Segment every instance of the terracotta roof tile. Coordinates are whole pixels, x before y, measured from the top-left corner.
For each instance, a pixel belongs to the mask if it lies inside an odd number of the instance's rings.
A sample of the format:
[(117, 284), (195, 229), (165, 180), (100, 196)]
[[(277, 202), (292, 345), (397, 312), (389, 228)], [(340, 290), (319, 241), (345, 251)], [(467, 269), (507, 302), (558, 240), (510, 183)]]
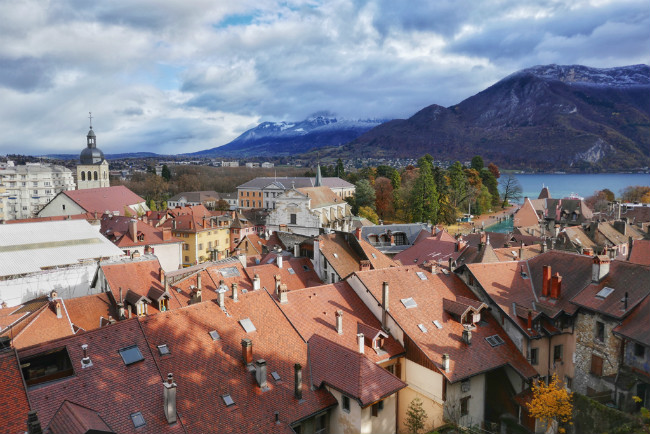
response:
[(97, 212), (102, 214), (106, 211), (124, 213), (124, 208), (132, 205), (136, 205), (145, 202), (145, 200), (124, 186), (114, 186), (112, 187), (107, 187), (77, 190), (70, 190), (60, 193), (67, 196), (87, 212)]
[(524, 203), (520, 209), (515, 213), (513, 219), (513, 223), (515, 227), (525, 227), (537, 225), (539, 223), (539, 219), (535, 208), (529, 199), (525, 197)]
[(319, 187), (313, 187), (297, 188), (298, 191), (306, 195), (311, 199), (310, 204), (310, 208), (313, 209), (331, 205), (346, 203), (341, 198), (328, 187), (324, 186)]
[[(481, 321), (472, 332), (472, 344), (468, 346), (462, 340), (463, 326), (444, 311), (443, 299), (457, 301), (459, 296), (472, 300), (477, 299), (456, 275), (432, 274), (418, 266), (404, 266), (356, 273), (356, 276), (370, 292), (378, 303), (382, 296), (382, 282), (389, 282), (389, 314), (399, 326), (449, 381), (454, 382), (509, 364), (522, 375), (528, 379), (537, 373), (517, 349), (507, 335), (490, 315), (486, 313), (481, 314)], [(503, 345), (492, 347), (485, 338), (498, 334), (504, 341)], [(443, 353), (449, 354), (451, 359), (449, 371), (441, 370)], [(407, 309), (401, 300), (413, 297), (418, 307)], [(427, 280), (421, 279), (415, 272), (422, 272)], [(425, 325), (427, 332), (420, 330), (419, 324)], [(434, 325), (432, 321), (438, 321), (442, 329)], [(500, 264), (486, 264), (481, 266), (492, 266)]]
[(108, 320), (109, 316), (116, 318), (117, 314), (114, 309), (114, 307), (108, 293), (102, 293), (65, 300), (65, 306), (69, 317), (72, 324), (86, 331), (89, 331), (100, 327), (100, 319)]
[[(277, 261), (267, 264), (263, 263), (259, 265), (247, 267), (245, 271), (251, 281), (257, 273), (260, 278), (262, 288), (266, 288), (272, 294), (275, 290), (275, 275), (280, 275), (280, 280), (282, 284), (286, 284), (289, 291), (315, 286), (323, 285), (322, 282), (314, 270), (313, 265), (308, 258), (290, 258), (283, 256), (283, 268), (278, 268)], [(290, 270), (294, 270), (292, 274)]]
[(319, 387), (325, 384), (346, 394), (356, 399), (362, 407), (366, 407), (404, 388), (408, 385), (383, 368), (373, 362), (363, 354), (333, 342), (319, 335), (313, 335), (309, 340), (309, 354), (312, 365), (311, 373), (312, 377), (312, 384)]
[(24, 434), (27, 430), (27, 415), (30, 409), (29, 403), (18, 361), (15, 350), (11, 350), (0, 354), (0, 389), (2, 396), (0, 400), (0, 432), (11, 434)]
[[(381, 323), (372, 313), (346, 282), (340, 282), (333, 284), (292, 291), (287, 296), (289, 303), (278, 305), (306, 342), (314, 335), (318, 334), (353, 351), (358, 351), (357, 336), (358, 325), (362, 324), (378, 331), (381, 327)], [(374, 362), (384, 361), (404, 352), (403, 348), (392, 336), (385, 340), (383, 351), (377, 352), (366, 343), (366, 356)], [(343, 334), (339, 335), (336, 329), (336, 313), (339, 309), (343, 312)]]
[[(49, 303), (32, 314), (27, 320), (25, 326), (20, 332), (13, 334), (12, 342), (12, 346), (19, 349), (74, 334), (73, 329), (68, 316), (66, 310), (62, 308), (62, 318), (58, 318), (54, 309)], [(65, 303), (64, 299), (59, 302)]]
[(242, 239), (235, 247), (235, 249), (240, 249), (242, 253), (246, 254), (247, 256), (252, 255), (260, 255), (264, 253), (267, 245), (267, 240), (263, 239), (256, 234), (247, 234)]
[[(107, 238), (119, 247), (123, 248), (126, 247), (163, 244), (176, 243), (183, 241), (170, 235), (166, 241), (163, 237), (163, 228), (156, 228), (141, 220), (138, 220), (136, 226), (137, 234), (136, 239), (132, 238), (129, 232), (129, 222), (134, 218), (122, 216), (113, 216), (103, 215), (101, 222), (101, 227), (100, 232)], [(138, 237), (142, 237), (141, 241)]]
[[(226, 297), (226, 314), (214, 303), (201, 303), (182, 309), (142, 318), (141, 322), (148, 339), (151, 351), (162, 372), (172, 372), (178, 385), (177, 400), (178, 413), (187, 432), (198, 433), (219, 431), (224, 433), (287, 432), (287, 425), (333, 405), (337, 401), (324, 390), (313, 391), (307, 386), (310, 368), (307, 357), (307, 346), (287, 321), (266, 291), (256, 291), (241, 295), (237, 303)], [(243, 365), (241, 341), (244, 337), (252, 339), (253, 360), (264, 359), (267, 365), (269, 391), (262, 392), (257, 385), (253, 374)], [(303, 368), (303, 402), (299, 403), (294, 397), (294, 363), (299, 363)], [(249, 318), (257, 330), (247, 334), (238, 321)], [(167, 344), (172, 354), (160, 357), (155, 347), (161, 344)], [(227, 408), (222, 398), (225, 393), (229, 393), (235, 404)], [(215, 329), (221, 338), (213, 342), (209, 332)], [(274, 423), (274, 411), (279, 411), (280, 426)], [(278, 372), (280, 381), (273, 380), (271, 372)], [(162, 398), (157, 403), (162, 411)]]
[(613, 329), (613, 332), (635, 341), (644, 345), (650, 347), (650, 335), (648, 332), (648, 325), (650, 322), (650, 297), (646, 296), (640, 304), (624, 319), (622, 323)]
[(353, 250), (345, 239), (344, 235), (340, 233), (333, 233), (319, 236), (321, 246), (320, 247), (321, 253), (340, 277), (343, 280), (352, 273), (360, 270), (360, 263), (361, 259), (357, 253)]
[(54, 434), (85, 434), (90, 431), (95, 432), (103, 432), (108, 433), (113, 431), (104, 421), (96, 411), (65, 400), (51, 421), (49, 427), (49, 433)]
[(650, 240), (634, 240), (632, 246), (629, 259), (630, 262), (642, 265), (650, 265)]

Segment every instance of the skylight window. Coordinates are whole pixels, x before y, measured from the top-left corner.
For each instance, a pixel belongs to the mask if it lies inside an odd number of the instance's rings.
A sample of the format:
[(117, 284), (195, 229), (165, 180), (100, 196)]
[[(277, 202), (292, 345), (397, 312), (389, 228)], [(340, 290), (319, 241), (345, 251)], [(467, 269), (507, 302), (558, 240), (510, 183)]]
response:
[(428, 331), (428, 329), (423, 325), (425, 324), (418, 324), (419, 329), (424, 333), (427, 333)]
[(137, 412), (130, 415), (131, 418), (135, 428), (138, 428), (147, 424), (141, 412)]
[(216, 330), (213, 330), (209, 332), (209, 334), (213, 341), (219, 340), (221, 339), (220, 336)]
[(613, 291), (614, 293), (614, 288), (609, 287), (605, 287), (601, 289), (596, 295), (597, 298), (604, 299), (608, 297)]
[(338, 254), (337, 253), (333, 253), (333, 256), (338, 259)]
[(293, 275), (295, 274), (295, 270), (294, 272), (293, 268), (288, 268), (288, 272)]
[(137, 362), (145, 360), (136, 344), (132, 346), (120, 349), (119, 352), (123, 360), (125, 365), (130, 365)]
[(435, 321), (432, 321), (435, 326), (439, 329), (442, 329), (442, 326), (438, 320), (433, 320)]
[(239, 321), (241, 326), (243, 327), (246, 332), (246, 333), (250, 333), (256, 331), (256, 329), (252, 322), (249, 318), (247, 318)]
[(310, 271), (310, 268), (308, 266), (304, 265), (302, 266), (304, 271)]
[(227, 407), (231, 406), (235, 404), (230, 394), (225, 394), (221, 396), (224, 402)]
[(422, 272), (418, 271), (417, 273), (416, 271), (416, 275), (422, 280), (428, 280), (427, 276)]
[(408, 309), (417, 307), (417, 303), (415, 301), (412, 297), (408, 297), (410, 298), (401, 299), (401, 301), (406, 308)]
[(274, 262), (275, 261), (275, 257), (272, 257), (265, 262), (268, 264), (270, 264)]
[(485, 338), (488, 343), (493, 347), (495, 347), (503, 344), (506, 342), (498, 335), (494, 335)]
[(274, 370), (271, 374), (273, 378), (276, 382), (281, 380), (281, 378), (279, 374), (275, 371)]
[(219, 271), (224, 278), (228, 278), (237, 277), (241, 275), (237, 267), (226, 267), (228, 268), (223, 268), (219, 270)]
[(165, 355), (169, 355), (170, 353), (169, 346), (168, 348), (167, 344), (163, 344), (157, 346), (159, 353), (161, 356)]
[(371, 253), (371, 256), (376, 259), (377, 257), (375, 253)]

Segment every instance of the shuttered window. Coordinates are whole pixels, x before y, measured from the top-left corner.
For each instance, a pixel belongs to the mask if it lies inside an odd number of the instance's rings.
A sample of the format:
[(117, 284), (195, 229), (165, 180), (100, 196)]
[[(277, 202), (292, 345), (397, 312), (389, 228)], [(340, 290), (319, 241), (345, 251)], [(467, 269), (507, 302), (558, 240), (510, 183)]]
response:
[(591, 366), (591, 374), (592, 374), (599, 377), (602, 376), (603, 366), (603, 358), (600, 357), (596, 355), (592, 355)]

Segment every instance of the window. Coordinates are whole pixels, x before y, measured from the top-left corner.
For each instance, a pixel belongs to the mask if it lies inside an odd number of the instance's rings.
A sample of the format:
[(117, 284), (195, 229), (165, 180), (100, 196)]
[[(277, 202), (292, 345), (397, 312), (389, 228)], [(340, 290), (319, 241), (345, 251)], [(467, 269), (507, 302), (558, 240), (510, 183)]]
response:
[(635, 343), (634, 346), (634, 354), (636, 357), (643, 358), (645, 357), (645, 348), (644, 346), (637, 343)]
[(281, 380), (281, 376), (275, 371), (274, 370), (271, 374), (272, 377), (276, 382)]
[(144, 418), (141, 412), (137, 412), (130, 415), (131, 418), (135, 428), (138, 428), (142, 426), (146, 425), (145, 419)]
[(506, 342), (498, 335), (495, 335), (485, 338), (488, 343), (493, 347), (495, 347), (503, 344)]
[(213, 341), (220, 340), (220, 336), (216, 330), (213, 330), (209, 332), (209, 334)]
[(184, 262), (189, 262), (189, 256), (185, 256), (184, 258)]
[(227, 407), (231, 406), (235, 404), (233, 399), (230, 394), (225, 394), (221, 396), (224, 402)]
[(201, 242), (199, 245), (198, 243), (198, 248), (199, 250), (203, 250), (203, 245)]
[(561, 345), (556, 345), (554, 346), (553, 357), (554, 362), (561, 361), (562, 361), (563, 355), (563, 345), (559, 344)]
[(594, 354), (592, 354), (591, 366), (590, 373), (593, 375), (600, 377), (602, 376), (603, 366), (603, 358)]
[(247, 334), (248, 333), (256, 331), (256, 329), (252, 322), (249, 318), (246, 318), (239, 321), (241, 326), (243, 327)]
[(604, 342), (605, 336), (605, 330), (604, 323), (596, 320), (596, 324), (595, 339), (601, 342)]
[(161, 356), (170, 354), (170, 351), (167, 345), (168, 344), (162, 344), (157, 346), (159, 353)]
[(530, 353), (530, 361), (531, 365), (536, 365), (539, 363), (538, 359), (539, 355), (539, 351), (538, 348), (531, 348)]
[(63, 378), (74, 375), (74, 372), (70, 358), (65, 347), (55, 349), (29, 357), (21, 358), (21, 369), (27, 386), (29, 386)]
[(347, 412), (351, 411), (350, 410), (350, 398), (347, 396), (343, 395), (342, 398), (342, 409)]
[(327, 426), (326, 424), (327, 420), (327, 416), (328, 415), (324, 414), (317, 417), (316, 420), (315, 434), (324, 434), (327, 430)]
[(297, 215), (295, 214), (290, 214), (290, 224), (295, 224), (293, 225), (297, 224)]
[(382, 401), (380, 401), (372, 405), (372, 416), (377, 417), (380, 411), (382, 411), (384, 407), (384, 402)]
[(139, 348), (135, 345), (129, 347), (123, 348), (119, 350), (119, 353), (122, 358), (124, 362), (127, 366), (140, 361), (145, 360), (141, 353)]
[(567, 389), (571, 389), (572, 387), (572, 378), (566, 375), (565, 376), (565, 385)]
[(461, 398), (460, 403), (460, 408), (461, 416), (464, 416), (469, 414), (469, 401), (471, 397), (469, 396)]
[(417, 303), (415, 301), (412, 297), (408, 297), (410, 298), (402, 299), (401, 300), (402, 304), (408, 309), (417, 307)]

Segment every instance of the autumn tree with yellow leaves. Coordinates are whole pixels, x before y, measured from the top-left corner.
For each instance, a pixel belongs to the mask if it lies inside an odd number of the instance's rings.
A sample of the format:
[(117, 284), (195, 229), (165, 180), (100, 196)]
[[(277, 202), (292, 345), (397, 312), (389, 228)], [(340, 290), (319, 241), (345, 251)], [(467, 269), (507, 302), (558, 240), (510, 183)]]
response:
[(554, 425), (555, 421), (559, 427), (557, 432), (561, 433), (565, 433), (565, 428), (561, 427), (562, 424), (571, 424), (572, 413), (573, 409), (572, 400), (572, 394), (559, 384), (557, 376), (554, 373), (549, 384), (541, 380), (536, 380), (532, 387), (533, 397), (530, 403), (527, 404), (528, 410), (531, 416), (538, 419), (548, 427)]

